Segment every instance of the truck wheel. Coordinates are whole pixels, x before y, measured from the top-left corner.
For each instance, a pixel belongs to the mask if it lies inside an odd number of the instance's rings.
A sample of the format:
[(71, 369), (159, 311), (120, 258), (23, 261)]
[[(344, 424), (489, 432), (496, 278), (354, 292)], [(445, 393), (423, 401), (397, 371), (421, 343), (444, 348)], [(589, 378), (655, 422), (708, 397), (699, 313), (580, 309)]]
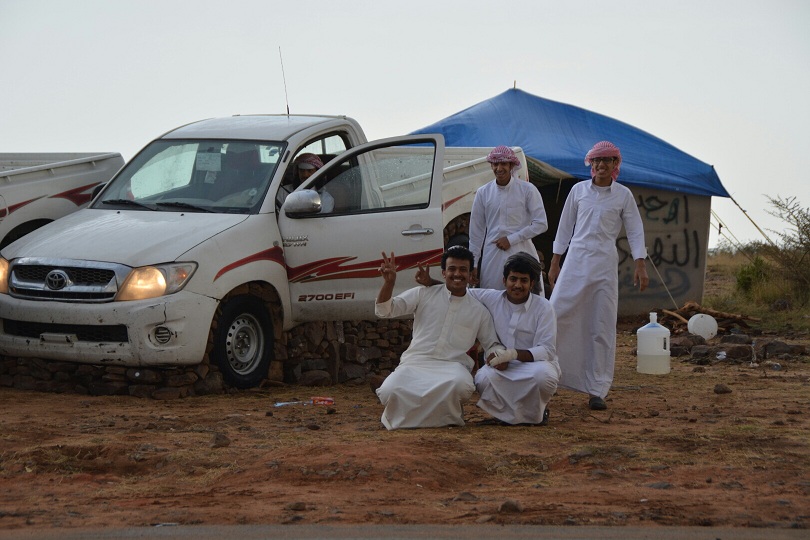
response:
[(0, 249), (4, 248), (11, 243), (33, 231), (51, 222), (53, 220), (44, 219), (39, 220), (34, 220), (20, 225), (8, 232), (5, 238), (0, 241)]
[(255, 387), (267, 376), (273, 351), (273, 331), (272, 322), (263, 303), (256, 298), (248, 296), (237, 296), (228, 301), (222, 308), (214, 338), (213, 357), (223, 376), (226, 383), (240, 389)]

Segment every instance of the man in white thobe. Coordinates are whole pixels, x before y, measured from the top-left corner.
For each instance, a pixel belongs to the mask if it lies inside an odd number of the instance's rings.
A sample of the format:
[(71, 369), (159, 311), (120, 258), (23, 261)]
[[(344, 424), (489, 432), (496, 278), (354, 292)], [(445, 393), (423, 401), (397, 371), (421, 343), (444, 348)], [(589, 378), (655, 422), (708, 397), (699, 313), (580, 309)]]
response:
[[(604, 400), (611, 386), (614, 372), (618, 305), (618, 256), (616, 242), (623, 224), (635, 263), (634, 282), (643, 292), (649, 283), (645, 262), (646, 254), (642, 221), (633, 196), (628, 188), (615, 182), (619, 172), (621, 157), (619, 149), (610, 142), (601, 141), (586, 154), (585, 165), (591, 165), (592, 180), (575, 183), (565, 202), (553, 247), (553, 254), (548, 274), (552, 292), (550, 300), (557, 317), (557, 346), (562, 370), (561, 387), (589, 394), (589, 408), (602, 411), (608, 407)], [(561, 270), (560, 258), (568, 251)]]
[[(522, 251), (528, 253), (538, 260), (537, 251), (531, 239), (549, 229), (542, 199), (536, 187), (528, 181), (522, 181), (512, 176), (512, 172), (521, 166), (520, 161), (514, 152), (506, 146), (498, 146), (491, 151), (487, 158), (491, 165), (495, 178), (477, 190), (474, 198), (469, 227), (470, 249), (476, 258), (476, 273), (480, 287), (503, 290), (502, 272), (504, 263), (509, 256)], [(542, 279), (538, 282), (542, 288)]]
[[(540, 277), (540, 264), (528, 254), (522, 252), (508, 258), (502, 271), (505, 290), (483, 289), (469, 289), (468, 294), (479, 300), (492, 315), (499, 340), (508, 350), (514, 350), (514, 359), (509, 352), (491, 360), (476, 372), (474, 379), (479, 396), (478, 406), (501, 422), (509, 424), (544, 424), (548, 421), (547, 406), (556, 390), (561, 373), (556, 354), (556, 322), (553, 308), (547, 298), (531, 293), (533, 286)], [(427, 267), (419, 266), (416, 279), (419, 284), (432, 284)]]
[(384, 282), (378, 295), (375, 311), (379, 318), (392, 318), (410, 314), (414, 315), (412, 341), (393, 373), (388, 376), (376, 392), (385, 408), (381, 420), (386, 429), (437, 427), (452, 425), (464, 425), (463, 404), (468, 401), (475, 388), (471, 372), (474, 360), (467, 354), (477, 339), (488, 352), (488, 358), (506, 352), (497, 339), (491, 316), (482, 304), (466, 293), (473, 260), (472, 254), (463, 246), (453, 246), (444, 253), (441, 265), (445, 284), (410, 289), (392, 298), (397, 269), (394, 254), (387, 258), (383, 253), (383, 263), (380, 269)]

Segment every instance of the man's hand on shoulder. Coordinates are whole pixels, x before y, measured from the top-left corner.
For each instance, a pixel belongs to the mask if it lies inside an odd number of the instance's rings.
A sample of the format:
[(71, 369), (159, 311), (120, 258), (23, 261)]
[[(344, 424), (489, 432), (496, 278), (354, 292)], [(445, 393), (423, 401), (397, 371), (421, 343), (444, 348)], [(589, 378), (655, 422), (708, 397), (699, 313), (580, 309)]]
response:
[(420, 262), (418, 265), (418, 269), (415, 275), (415, 281), (420, 285), (426, 286), (430, 286), (441, 283), (438, 281), (431, 278), (429, 271), (429, 266), (425, 265), (424, 267)]

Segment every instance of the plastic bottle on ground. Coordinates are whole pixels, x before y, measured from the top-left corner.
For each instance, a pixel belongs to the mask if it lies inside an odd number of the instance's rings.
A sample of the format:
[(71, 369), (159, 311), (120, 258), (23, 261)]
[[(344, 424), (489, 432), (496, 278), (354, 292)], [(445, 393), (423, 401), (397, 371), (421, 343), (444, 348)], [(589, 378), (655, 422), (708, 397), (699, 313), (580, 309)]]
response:
[(668, 374), (670, 370), (670, 330), (657, 323), (657, 313), (650, 312), (650, 323), (637, 330), (637, 372), (648, 374)]

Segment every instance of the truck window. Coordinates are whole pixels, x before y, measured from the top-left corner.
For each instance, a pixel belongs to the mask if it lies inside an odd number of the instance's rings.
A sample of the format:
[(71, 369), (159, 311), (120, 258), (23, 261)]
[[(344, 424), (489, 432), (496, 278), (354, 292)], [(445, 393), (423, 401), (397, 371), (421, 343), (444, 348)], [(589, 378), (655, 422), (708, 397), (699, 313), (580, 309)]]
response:
[[(337, 155), (344, 152), (348, 147), (345, 134), (340, 134), (334, 133), (309, 142), (298, 150), (290, 161), (291, 166), (287, 168), (276, 196), (276, 208), (279, 209), (288, 195), (294, 191), (302, 183), (302, 178), (296, 169), (295, 165), (300, 157), (304, 154), (313, 154), (319, 157), (322, 164), (326, 164), (330, 161)], [(331, 211), (331, 202), (329, 208)]]
[(168, 147), (155, 155), (131, 177), (130, 188), (132, 195), (137, 198), (145, 197), (186, 185), (190, 182), (197, 151), (197, 144), (185, 144)]
[(343, 152), (348, 148), (342, 135), (337, 134), (333, 134), (328, 136), (311, 142), (296, 152), (296, 156), (302, 153), (313, 153), (319, 155), (334, 156)]
[(319, 187), (330, 194), (334, 201), (333, 214), (379, 211), (385, 209), (406, 209), (427, 208), (430, 198), (431, 176), (435, 155), (435, 146), (422, 143), (416, 144), (373, 149), (330, 167), (332, 171)]
[(282, 153), (283, 144), (248, 141), (204, 140), (192, 141), (160, 140), (151, 144), (135, 157), (115, 179), (94, 206), (108, 208), (113, 204), (147, 210), (172, 211), (194, 210), (203, 212), (248, 213), (259, 208)]

